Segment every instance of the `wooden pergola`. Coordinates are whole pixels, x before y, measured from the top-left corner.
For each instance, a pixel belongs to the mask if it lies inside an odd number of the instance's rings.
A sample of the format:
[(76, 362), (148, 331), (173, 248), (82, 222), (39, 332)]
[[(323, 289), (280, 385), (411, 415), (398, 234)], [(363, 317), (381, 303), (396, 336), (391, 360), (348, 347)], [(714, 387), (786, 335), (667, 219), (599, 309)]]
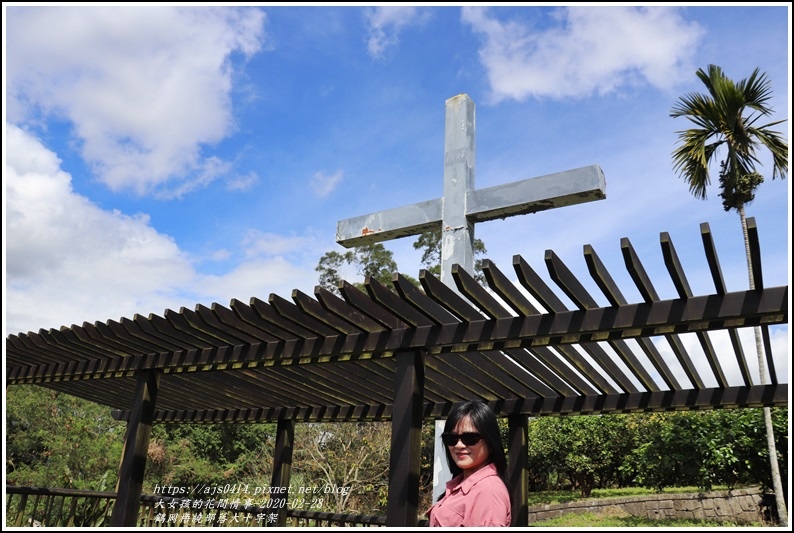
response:
[[(6, 385), (35, 384), (111, 407), (115, 417), (128, 423), (112, 526), (135, 526), (151, 427), (156, 422), (212, 423), (275, 422), (278, 428), (272, 486), (288, 487), (295, 422), (391, 420), (392, 440), (386, 525), (415, 527), (418, 519), (420, 435), (423, 420), (444, 418), (455, 404), (472, 399), (484, 399), (509, 425), (508, 458), (515, 526), (527, 525), (527, 421), (530, 416), (774, 406), (788, 406), (788, 383), (780, 384), (771, 353), (769, 327), (788, 322), (788, 286), (764, 287), (757, 229), (753, 218), (748, 221), (755, 290), (727, 291), (708, 224), (700, 225), (703, 247), (715, 285), (712, 294), (693, 295), (669, 235), (662, 233), (660, 243), (665, 264), (679, 297), (662, 301), (628, 239), (620, 240), (625, 266), (643, 301), (629, 303), (590, 245), (583, 246), (588, 271), (610, 305), (601, 306), (553, 251), (545, 251), (545, 263), (557, 289), (548, 286), (520, 255), (513, 257), (514, 280), (490, 262), (483, 262), (488, 287), (478, 284), (469, 272), (453, 267), (457, 293), (423, 270), (419, 289), (398, 273), (393, 278), (395, 292), (370, 278), (364, 292), (345, 282), (339, 289), (341, 297), (319, 287), (313, 296), (294, 290), (289, 300), (272, 293), (266, 302), (255, 297), (246, 303), (240, 301), (129, 318), (9, 335), (6, 341)], [(760, 325), (763, 335), (769, 384), (754, 383), (746, 360), (755, 361), (755, 353), (744, 354), (738, 330)], [(717, 354), (709, 335), (714, 331), (727, 330), (734, 350)], [(691, 353), (685, 349), (681, 334), (696, 334), (703, 350)], [(724, 370), (727, 362), (740, 368), (741, 383), (729, 383)], [(666, 343), (675, 358), (663, 357), (657, 346)], [(561, 291), (577, 308), (569, 309), (555, 291)]]

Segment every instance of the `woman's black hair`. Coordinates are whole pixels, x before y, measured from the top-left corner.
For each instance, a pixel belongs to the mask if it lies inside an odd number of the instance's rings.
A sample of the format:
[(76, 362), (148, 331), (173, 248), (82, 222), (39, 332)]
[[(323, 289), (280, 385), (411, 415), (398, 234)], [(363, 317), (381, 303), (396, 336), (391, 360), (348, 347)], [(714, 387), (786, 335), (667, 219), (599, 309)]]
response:
[[(458, 405), (450, 412), (444, 427), (444, 433), (454, 432), (457, 424), (468, 415), (477, 432), (482, 434), (489, 448), (489, 454), (488, 463), (494, 463), (499, 476), (509, 489), (506, 474), (506, 459), (496, 416), (494, 412), (488, 405), (481, 401), (469, 401)], [(454, 477), (463, 472), (453, 460), (448, 447), (444, 446), (446, 456), (450, 471)]]

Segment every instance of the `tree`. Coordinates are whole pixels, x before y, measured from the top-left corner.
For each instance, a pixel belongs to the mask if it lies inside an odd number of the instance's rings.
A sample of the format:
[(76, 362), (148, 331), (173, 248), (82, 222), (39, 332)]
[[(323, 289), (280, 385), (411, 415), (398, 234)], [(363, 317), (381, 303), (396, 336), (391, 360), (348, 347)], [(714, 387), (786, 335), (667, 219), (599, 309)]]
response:
[[(788, 144), (779, 132), (769, 129), (785, 121), (781, 120), (762, 125), (756, 125), (758, 120), (773, 113), (768, 103), (772, 95), (771, 80), (756, 68), (749, 77), (736, 83), (725, 76), (721, 68), (710, 64), (706, 72), (699, 68), (696, 74), (706, 87), (708, 94), (690, 93), (680, 98), (669, 115), (674, 118), (685, 117), (697, 127), (679, 132), (679, 145), (672, 153), (674, 170), (688, 183), (691, 193), (698, 199), (706, 199), (706, 189), (710, 182), (709, 168), (721, 148), (728, 152), (720, 164), (720, 193), (725, 211), (735, 209), (739, 215), (747, 256), (750, 290), (755, 288), (751, 262), (744, 206), (753, 200), (755, 189), (763, 182), (763, 178), (756, 170), (756, 164), (760, 162), (756, 154), (757, 148), (766, 148), (771, 153), (773, 164), (772, 177), (786, 179), (788, 166)], [(780, 523), (784, 527), (788, 525), (787, 513), (779, 469), (770, 407), (763, 409), (769, 456)], [(760, 328), (755, 327), (755, 336), (761, 384), (767, 383)]]
[[(441, 275), (441, 245), (442, 231), (440, 229), (426, 232), (420, 235), (413, 245), (414, 249), (419, 250), (423, 250), (421, 261), (428, 271), (438, 277)], [(486, 249), (483, 241), (479, 239), (475, 239), (473, 245), (473, 250), (475, 258), (475, 270), (474, 277), (481, 285), (485, 280), (484, 275), (482, 272), (482, 259), (476, 257), (486, 254)]]
[[(764, 488), (771, 488), (771, 478), (766, 457), (766, 438), (759, 429), (763, 418), (763, 409), (747, 408), (721, 410), (653, 413), (633, 416), (638, 423), (635, 431), (636, 445), (627, 455), (622, 468), (638, 484), (661, 492), (665, 487), (684, 486), (696, 486), (705, 492), (717, 485), (726, 485), (729, 489), (761, 483)], [(788, 409), (776, 408), (773, 413), (779, 439), (777, 444), (784, 450), (788, 448), (786, 430), (788, 423)]]
[[(357, 247), (344, 253), (334, 251), (328, 252), (321, 257), (315, 270), (320, 273), (319, 280), (320, 286), (334, 293), (338, 293), (338, 285), (343, 279), (341, 269), (346, 265), (354, 267), (357, 274), (366, 278), (372, 277), (391, 289), (391, 275), (397, 271), (397, 265), (393, 258), (393, 253), (385, 248), (380, 242)], [(362, 283), (355, 283), (357, 287), (362, 288)]]
[[(393, 273), (397, 272), (398, 268), (391, 251), (387, 250), (382, 243), (374, 243), (360, 246), (343, 253), (332, 251), (325, 253), (320, 259), (315, 269), (319, 274), (319, 286), (338, 294), (338, 285), (344, 279), (341, 271), (346, 265), (354, 268), (357, 274), (366, 278), (373, 278), (394, 291), (391, 281)], [(414, 249), (423, 251), (421, 261), (430, 273), (440, 278), (441, 248), (441, 229), (422, 233), (413, 244)], [(474, 252), (475, 258), (486, 253), (485, 245), (480, 239), (474, 239)], [(475, 279), (481, 283), (485, 281), (482, 272), (482, 259), (475, 259)], [(403, 274), (414, 285), (419, 286), (419, 282), (411, 276)], [(363, 289), (363, 283), (353, 283), (358, 289)]]
[(635, 440), (628, 425), (629, 418), (624, 415), (590, 415), (563, 417), (539, 417), (531, 420), (528, 429), (528, 455), (530, 480), (535, 488), (542, 489), (563, 485), (565, 480), (572, 489), (578, 489), (583, 497), (589, 497), (594, 488), (603, 488), (622, 483), (620, 469), (624, 459), (635, 446)]
[(154, 492), (155, 485), (192, 486), (200, 484), (208, 489), (214, 486), (238, 483), (249, 483), (260, 486), (269, 485), (273, 465), (271, 449), (275, 440), (275, 425), (254, 423), (240, 424), (206, 424), (167, 423), (154, 425), (148, 449), (143, 491)]
[(323, 510), (337, 513), (350, 512), (361, 514), (377, 514), (385, 508), (388, 490), (388, 478), (391, 429), (389, 422), (341, 422), (337, 423), (301, 424), (296, 432), (295, 449), (295, 469), (304, 486), (312, 486), (311, 497), (295, 499), (304, 510), (318, 511)]
[(5, 405), (6, 415), (6, 482), (12, 485), (69, 488), (88, 490), (111, 490), (116, 483), (118, 466), (121, 456), (125, 424), (112, 418), (108, 407), (38, 386), (28, 385), (19, 385), (8, 388)]

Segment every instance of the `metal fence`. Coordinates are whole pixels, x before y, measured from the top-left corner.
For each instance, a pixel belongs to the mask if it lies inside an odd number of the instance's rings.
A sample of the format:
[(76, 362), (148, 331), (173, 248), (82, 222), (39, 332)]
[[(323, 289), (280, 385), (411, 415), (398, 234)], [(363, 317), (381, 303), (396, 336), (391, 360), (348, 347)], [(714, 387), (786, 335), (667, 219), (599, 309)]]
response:
[[(116, 497), (115, 492), (33, 487), (6, 486), (6, 527), (108, 527)], [(140, 527), (278, 527), (279, 509), (212, 500), (193, 500), (160, 495), (142, 495), (138, 523)], [(344, 527), (348, 526), (369, 527), (385, 526), (386, 517), (286, 509), (286, 525), (292, 527)]]

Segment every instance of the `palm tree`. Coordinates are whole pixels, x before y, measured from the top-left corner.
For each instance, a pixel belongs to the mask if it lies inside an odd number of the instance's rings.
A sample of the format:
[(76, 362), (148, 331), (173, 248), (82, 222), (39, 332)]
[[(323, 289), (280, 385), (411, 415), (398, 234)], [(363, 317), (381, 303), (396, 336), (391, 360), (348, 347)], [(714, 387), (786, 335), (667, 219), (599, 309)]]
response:
[[(690, 191), (696, 198), (706, 199), (706, 189), (710, 182), (709, 167), (721, 147), (728, 152), (720, 163), (720, 193), (725, 211), (735, 209), (739, 214), (747, 255), (750, 290), (755, 288), (749, 252), (749, 244), (744, 207), (754, 199), (755, 190), (764, 180), (756, 170), (756, 148), (762, 147), (768, 149), (772, 156), (773, 164), (772, 178), (786, 179), (788, 167), (788, 145), (779, 132), (769, 129), (785, 120), (757, 126), (756, 122), (774, 111), (767, 105), (772, 95), (770, 79), (756, 68), (749, 77), (736, 83), (725, 76), (720, 66), (709, 65), (706, 73), (700, 68), (696, 74), (708, 89), (708, 94), (691, 93), (681, 97), (669, 115), (674, 118), (684, 116), (697, 127), (678, 132), (680, 144), (672, 153), (674, 170), (688, 183)], [(787, 514), (776, 450), (770, 408), (765, 406), (764, 413), (768, 450), (780, 525), (788, 527)], [(756, 326), (755, 335), (761, 384), (767, 384), (760, 328)]]

